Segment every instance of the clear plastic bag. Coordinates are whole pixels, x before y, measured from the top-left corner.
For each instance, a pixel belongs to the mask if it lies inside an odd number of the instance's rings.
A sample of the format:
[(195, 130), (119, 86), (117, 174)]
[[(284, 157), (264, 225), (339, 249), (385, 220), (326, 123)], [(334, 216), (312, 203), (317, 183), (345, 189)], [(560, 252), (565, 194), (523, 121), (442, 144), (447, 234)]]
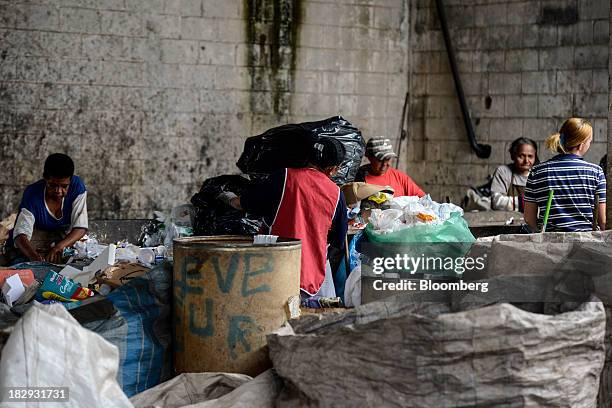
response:
[(389, 209), (383, 210), (377, 209), (373, 209), (370, 216), (369, 221), (371, 226), (377, 231), (381, 233), (387, 233), (396, 231), (402, 229), (402, 224), (403, 211), (396, 209)]

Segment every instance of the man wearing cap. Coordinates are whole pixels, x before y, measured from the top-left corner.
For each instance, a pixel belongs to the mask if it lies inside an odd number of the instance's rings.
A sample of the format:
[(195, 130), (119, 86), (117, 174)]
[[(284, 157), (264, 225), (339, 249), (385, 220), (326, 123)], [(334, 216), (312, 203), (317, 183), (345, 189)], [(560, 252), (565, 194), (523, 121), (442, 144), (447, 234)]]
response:
[(390, 166), (391, 159), (397, 157), (389, 140), (382, 138), (372, 138), (367, 142), (365, 154), (370, 163), (367, 165), (361, 166), (356, 176), (355, 181), (365, 181), (366, 183), (392, 187), (395, 192), (394, 196), (414, 196), (423, 197), (425, 193), (408, 175)]

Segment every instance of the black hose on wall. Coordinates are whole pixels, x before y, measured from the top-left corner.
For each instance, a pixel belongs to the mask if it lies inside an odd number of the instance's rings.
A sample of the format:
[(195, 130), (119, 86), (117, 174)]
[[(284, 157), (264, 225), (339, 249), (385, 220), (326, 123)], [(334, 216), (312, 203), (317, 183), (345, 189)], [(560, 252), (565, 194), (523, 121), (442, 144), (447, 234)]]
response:
[(479, 144), (476, 139), (465, 97), (455, 58), (454, 51), (449, 34), (448, 29), (444, 6), (441, 0), (436, 0), (436, 5), (444, 40), (451, 69), (457, 94), (460, 104), (462, 115), (468, 138), (468, 140), (477, 157), (482, 158), (486, 158), (490, 157), (491, 151), (491, 145)]

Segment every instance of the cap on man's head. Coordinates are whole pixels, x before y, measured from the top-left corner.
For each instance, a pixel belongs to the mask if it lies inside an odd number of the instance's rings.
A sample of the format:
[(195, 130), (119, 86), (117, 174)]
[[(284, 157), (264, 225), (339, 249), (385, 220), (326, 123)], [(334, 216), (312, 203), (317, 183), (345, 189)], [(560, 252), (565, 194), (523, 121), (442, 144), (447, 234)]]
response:
[(372, 156), (380, 160), (385, 160), (398, 157), (393, 151), (393, 147), (389, 139), (381, 138), (371, 138), (366, 145), (366, 149), (365, 156)]

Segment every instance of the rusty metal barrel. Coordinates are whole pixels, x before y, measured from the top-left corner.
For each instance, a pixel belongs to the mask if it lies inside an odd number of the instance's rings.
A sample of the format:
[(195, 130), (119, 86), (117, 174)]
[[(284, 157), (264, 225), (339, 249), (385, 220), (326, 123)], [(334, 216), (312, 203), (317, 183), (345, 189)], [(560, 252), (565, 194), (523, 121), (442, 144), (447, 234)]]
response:
[(174, 366), (176, 373), (199, 372), (233, 372), (255, 376), (271, 366), (267, 353), (266, 335), (280, 327), (288, 318), (287, 308), (289, 299), (299, 295), (301, 244), (299, 240), (279, 239), (276, 244), (255, 245), (251, 236), (207, 236), (179, 238), (174, 240), (173, 248), (174, 262)]

